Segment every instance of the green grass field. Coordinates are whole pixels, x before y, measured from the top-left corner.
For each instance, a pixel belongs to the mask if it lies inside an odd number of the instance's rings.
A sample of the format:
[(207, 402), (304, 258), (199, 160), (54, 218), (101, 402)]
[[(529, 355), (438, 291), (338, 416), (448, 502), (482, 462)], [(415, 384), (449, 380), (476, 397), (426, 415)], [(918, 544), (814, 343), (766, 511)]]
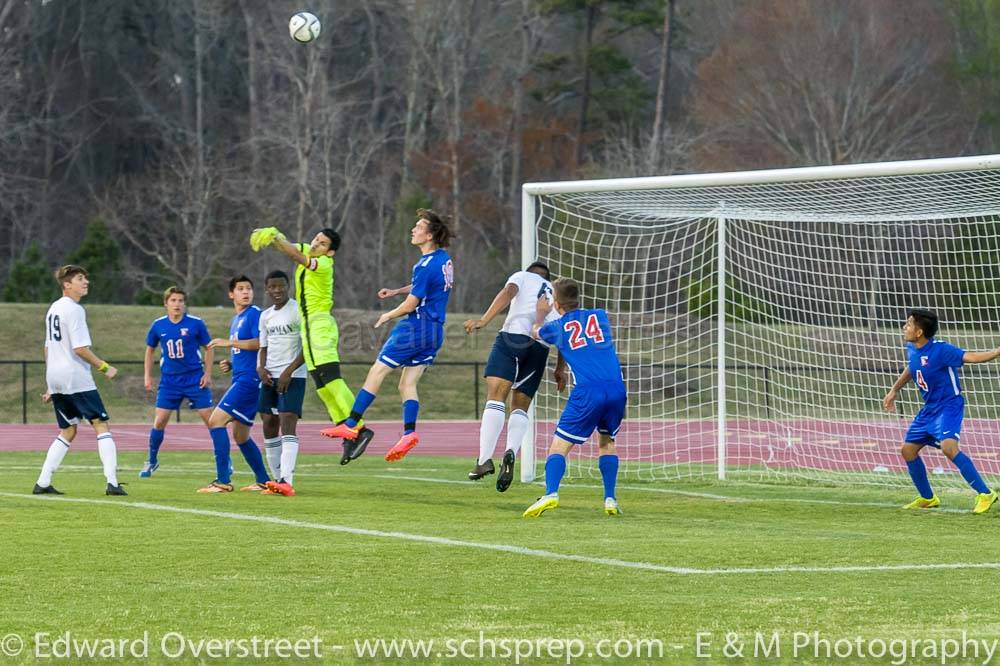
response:
[[(171, 453), (156, 478), (140, 482), (134, 476), (143, 454), (121, 454), (120, 464), (130, 497), (105, 499), (96, 452), (71, 452), (53, 484), (68, 494), (61, 500), (28, 496), (43, 457), (42, 453), (1, 453), (0, 462), (7, 483), (0, 497), (0, 522), (5, 526), (0, 574), (0, 647), (12, 649), (11, 633), (23, 637), (24, 651), (10, 662), (52, 653), (51, 641), (68, 633), (77, 640), (149, 638), (144, 663), (166, 663), (180, 649), (183, 663), (198, 662), (194, 652), (203, 640), (319, 639), (321, 660), (332, 663), (401, 661), (359, 656), (364, 640), (423, 640), (424, 663), (474, 662), (482, 639), (512, 650), (556, 646), (585, 650), (576, 660), (551, 652), (527, 663), (754, 663), (724, 658), (725, 635), (731, 631), (753, 644), (755, 632), (778, 632), (782, 662), (827, 662), (821, 643), (819, 657), (807, 646), (792, 655), (794, 632), (817, 632), (822, 639), (939, 641), (962, 638), (992, 641), (1000, 638), (995, 596), (1000, 509), (984, 516), (970, 515), (971, 493), (944, 491), (945, 511), (913, 513), (896, 509), (911, 493), (839, 488), (708, 483), (622, 483), (618, 495), (626, 515), (615, 518), (602, 514), (600, 486), (592, 479), (569, 479), (561, 492), (563, 506), (532, 521), (519, 516), (541, 490), (517, 483), (503, 496), (493, 490), (493, 477), (481, 484), (465, 483), (466, 460), (414, 456), (393, 467), (368, 456), (343, 469), (330, 457), (302, 456), (295, 498), (240, 493), (220, 496), (193, 493), (212, 475), (208, 455)], [(697, 659), (696, 641), (710, 642), (711, 659)], [(201, 663), (238, 662), (233, 653)], [(600, 659), (613, 645), (622, 659)], [(918, 658), (905, 663), (942, 663), (940, 659)], [(396, 650), (419, 649), (415, 643), (398, 643)], [(983, 657), (947, 663), (985, 663)], [(500, 653), (491, 663), (512, 663)], [(178, 646), (175, 631), (191, 643)]]

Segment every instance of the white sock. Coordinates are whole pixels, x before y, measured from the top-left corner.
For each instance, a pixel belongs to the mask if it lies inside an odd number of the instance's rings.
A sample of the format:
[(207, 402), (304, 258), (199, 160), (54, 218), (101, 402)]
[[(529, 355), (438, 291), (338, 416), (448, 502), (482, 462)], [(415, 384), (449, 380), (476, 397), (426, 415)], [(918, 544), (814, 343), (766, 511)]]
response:
[(103, 465), (104, 473), (108, 483), (114, 486), (118, 486), (117, 473), (117, 458), (116, 445), (110, 432), (102, 434), (97, 437), (98, 451)]
[(480, 450), (478, 463), (483, 464), (492, 457), (505, 420), (505, 403), (488, 399), (482, 416), (480, 434)]
[(265, 438), (264, 442), (265, 448), (266, 460), (272, 476), (275, 480), (279, 480), (281, 477), (282, 444), (283, 438), (279, 436), (272, 438)]
[(58, 469), (61, 463), (69, 449), (70, 445), (60, 436), (53, 441), (50, 446), (40, 474), (36, 483), (41, 487), (47, 487), (51, 485), (54, 472)]
[(281, 458), (280, 467), (282, 471), (282, 477), (288, 484), (293, 485), (293, 478), (296, 465), (299, 448), (299, 438), (295, 435), (284, 435), (282, 438)]
[(516, 455), (520, 448), (529, 426), (529, 420), (526, 412), (522, 410), (518, 409), (511, 413), (507, 426), (507, 449), (513, 451)]

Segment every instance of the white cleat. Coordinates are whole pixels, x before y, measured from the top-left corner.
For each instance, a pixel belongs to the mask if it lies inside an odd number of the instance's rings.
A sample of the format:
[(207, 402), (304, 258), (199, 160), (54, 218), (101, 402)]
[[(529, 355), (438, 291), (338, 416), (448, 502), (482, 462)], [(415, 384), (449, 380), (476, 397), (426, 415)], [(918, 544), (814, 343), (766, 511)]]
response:
[(604, 506), (604, 510), (606, 514), (610, 516), (619, 515), (623, 513), (618, 504), (615, 498), (609, 498), (611, 497), (605, 499)]

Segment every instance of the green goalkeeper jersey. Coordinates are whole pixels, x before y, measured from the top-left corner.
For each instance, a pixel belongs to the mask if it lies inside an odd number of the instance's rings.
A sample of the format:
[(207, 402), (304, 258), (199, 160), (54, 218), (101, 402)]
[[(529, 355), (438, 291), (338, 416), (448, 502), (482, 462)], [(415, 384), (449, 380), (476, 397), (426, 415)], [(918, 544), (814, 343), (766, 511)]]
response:
[(307, 318), (318, 313), (329, 315), (333, 306), (334, 261), (331, 256), (309, 257), (310, 245), (302, 243), (298, 243), (296, 248), (310, 259), (308, 265), (299, 264), (295, 270), (296, 298), (299, 309), (303, 317)]

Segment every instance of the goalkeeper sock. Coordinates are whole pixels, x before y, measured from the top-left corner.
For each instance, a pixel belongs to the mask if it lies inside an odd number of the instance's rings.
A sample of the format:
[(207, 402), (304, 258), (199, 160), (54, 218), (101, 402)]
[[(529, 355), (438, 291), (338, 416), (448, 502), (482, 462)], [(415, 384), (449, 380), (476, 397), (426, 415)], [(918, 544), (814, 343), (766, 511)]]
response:
[(513, 451), (516, 455), (520, 448), (528, 429), (529, 424), (529, 420), (525, 411), (516, 408), (511, 414), (508, 420), (507, 427), (507, 449)]
[(931, 499), (934, 495), (933, 491), (929, 482), (925, 465), (919, 456), (913, 460), (906, 462), (909, 474), (913, 482), (921, 497), (925, 499)]
[(267, 464), (274, 479), (278, 479), (282, 478), (281, 471), (281, 463), (283, 444), (283, 438), (280, 436), (264, 439)]
[(616, 498), (615, 494), (616, 484), (619, 466), (619, 458), (616, 454), (600, 455), (598, 462), (599, 469), (601, 473), (604, 487), (604, 494), (605, 498)]
[(564, 455), (560, 454), (550, 454), (547, 459), (545, 465), (545, 477), (546, 489), (545, 494), (550, 495), (557, 494), (561, 480), (565, 474), (566, 466), (566, 459)]
[(483, 411), (480, 429), (480, 448), (478, 464), (482, 465), (491, 458), (495, 450), (497, 440), (503, 428), (505, 416), (505, 404), (499, 401), (488, 400)]
[(224, 426), (217, 428), (211, 428), (209, 431), (212, 441), (214, 452), (217, 471), (216, 480), (220, 483), (227, 484), (231, 484), (231, 469), (230, 446), (228, 431)]
[(358, 393), (350, 414), (345, 422), (348, 427), (355, 428), (361, 420), (365, 411), (366, 411), (377, 396), (362, 388)]
[(966, 481), (977, 493), (987, 493), (991, 492), (989, 487), (985, 483), (979, 473), (973, 461), (961, 451), (951, 460), (959, 470)]
[(404, 435), (412, 433), (415, 431), (416, 422), (419, 410), (419, 402), (416, 400), (407, 400), (403, 402), (402, 409), (404, 428)]
[(70, 443), (59, 436), (52, 443), (49, 448), (40, 474), (36, 483), (40, 487), (45, 488), (51, 485), (52, 481), (52, 476), (59, 467), (70, 447)]
[(254, 473), (256, 482), (262, 484), (270, 480), (263, 458), (259, 449), (254, 441), (250, 438), (238, 446), (244, 458)]
[(165, 431), (161, 429), (151, 428), (149, 436), (149, 453), (148, 462), (152, 465), (156, 465), (158, 462), (158, 452), (164, 440)]

